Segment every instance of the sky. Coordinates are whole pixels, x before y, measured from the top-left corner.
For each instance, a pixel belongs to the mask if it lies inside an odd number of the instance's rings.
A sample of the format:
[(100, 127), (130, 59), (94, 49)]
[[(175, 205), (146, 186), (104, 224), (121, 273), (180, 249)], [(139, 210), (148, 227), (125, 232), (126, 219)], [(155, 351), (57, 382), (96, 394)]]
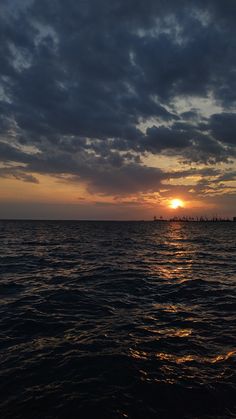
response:
[[(235, 0), (60, 0), (1, 0), (0, 19), (0, 218), (81, 219), (152, 219), (154, 215), (166, 217), (179, 216), (236, 216), (236, 4)], [(178, 208), (171, 208), (172, 199), (182, 200)]]

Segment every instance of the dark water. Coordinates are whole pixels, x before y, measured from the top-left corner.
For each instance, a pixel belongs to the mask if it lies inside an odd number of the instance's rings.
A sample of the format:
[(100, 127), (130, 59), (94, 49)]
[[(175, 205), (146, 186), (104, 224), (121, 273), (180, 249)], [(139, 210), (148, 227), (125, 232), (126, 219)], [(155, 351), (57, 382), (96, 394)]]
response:
[(0, 339), (0, 417), (17, 419), (50, 418), (138, 419), (161, 418), (236, 418), (236, 223), (70, 222), (0, 222)]

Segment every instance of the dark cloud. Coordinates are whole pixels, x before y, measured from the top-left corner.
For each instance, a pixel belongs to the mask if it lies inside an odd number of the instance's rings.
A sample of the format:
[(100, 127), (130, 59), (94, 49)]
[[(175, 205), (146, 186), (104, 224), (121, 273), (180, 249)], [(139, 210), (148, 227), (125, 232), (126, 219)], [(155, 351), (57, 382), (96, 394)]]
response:
[(215, 114), (211, 116), (210, 121), (210, 128), (213, 136), (220, 141), (228, 145), (232, 146), (236, 146), (236, 113), (222, 113), (220, 114)]
[(190, 143), (192, 138), (191, 134), (189, 135), (186, 131), (178, 130), (172, 128), (168, 128), (164, 126), (158, 127), (154, 126), (147, 129), (146, 132), (146, 136), (145, 141), (143, 146), (146, 150), (150, 151), (154, 154), (163, 150), (170, 149), (175, 150), (179, 148), (184, 149), (191, 145)]
[(34, 176), (30, 174), (25, 173), (23, 168), (21, 167), (2, 167), (4, 168), (0, 168), (0, 177), (13, 178), (26, 182), (38, 184), (39, 183), (38, 179)]
[[(0, 146), (0, 161), (25, 164), (20, 173), (15, 170), (14, 176), (29, 181), (35, 181), (34, 173), (43, 173), (85, 181), (91, 191), (106, 193), (122, 193), (158, 189), (165, 175), (161, 170), (147, 167), (142, 164), (142, 156), (148, 153), (175, 156), (187, 163), (215, 164), (235, 158), (236, 127), (234, 110), (236, 99), (235, 49), (236, 45), (236, 6), (234, 1), (209, 0), (187, 1), (136, 0), (98, 1), (30, 0), (19, 2), (4, 0), (0, 17), (0, 132), (2, 139)], [(190, 101), (192, 97), (199, 99), (213, 98), (223, 111), (208, 117), (201, 110), (201, 106), (183, 111), (179, 104), (181, 100)], [(26, 152), (26, 146), (33, 146), (36, 152)], [(1, 172), (3, 177), (14, 173), (6, 170)]]

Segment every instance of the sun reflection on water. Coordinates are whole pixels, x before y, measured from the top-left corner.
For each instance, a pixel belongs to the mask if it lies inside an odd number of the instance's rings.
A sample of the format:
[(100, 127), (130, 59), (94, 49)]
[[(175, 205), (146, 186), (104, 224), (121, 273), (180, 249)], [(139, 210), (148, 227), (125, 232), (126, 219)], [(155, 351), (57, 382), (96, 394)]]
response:
[(234, 350), (226, 353), (213, 356), (203, 356), (192, 354), (190, 354), (182, 356), (178, 356), (168, 353), (163, 353), (161, 352), (156, 354), (156, 357), (161, 360), (166, 361), (172, 362), (178, 364), (182, 364), (190, 362), (194, 362), (206, 364), (214, 364), (219, 362), (223, 362), (236, 355), (236, 350)]
[(156, 235), (152, 235), (153, 246), (156, 246), (156, 253), (151, 258), (150, 254), (146, 259), (146, 261), (149, 265), (149, 270), (152, 275), (161, 279), (182, 283), (191, 279), (194, 267), (194, 262), (196, 259), (196, 249), (192, 244), (185, 223), (177, 222), (172, 223), (166, 223), (164, 238), (160, 234), (160, 230), (156, 231)]
[(171, 363), (178, 364), (183, 364), (187, 363), (194, 362), (205, 364), (214, 364), (226, 361), (231, 358), (236, 356), (236, 350), (232, 350), (225, 353), (211, 356), (202, 356), (194, 354), (187, 354), (182, 356), (178, 356), (171, 353), (161, 352), (153, 353), (149, 353), (145, 351), (141, 351), (135, 350), (130, 348), (130, 355), (135, 359), (148, 360), (150, 356), (154, 356), (158, 359), (162, 361), (167, 361)]

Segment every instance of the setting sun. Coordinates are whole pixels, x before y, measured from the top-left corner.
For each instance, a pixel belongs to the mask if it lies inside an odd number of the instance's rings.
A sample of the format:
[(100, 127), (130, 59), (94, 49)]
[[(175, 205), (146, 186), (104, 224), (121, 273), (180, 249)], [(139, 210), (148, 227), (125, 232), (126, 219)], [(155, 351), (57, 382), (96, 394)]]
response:
[(170, 206), (172, 209), (176, 209), (184, 207), (184, 204), (182, 200), (178, 199), (174, 199), (172, 200), (171, 201)]

